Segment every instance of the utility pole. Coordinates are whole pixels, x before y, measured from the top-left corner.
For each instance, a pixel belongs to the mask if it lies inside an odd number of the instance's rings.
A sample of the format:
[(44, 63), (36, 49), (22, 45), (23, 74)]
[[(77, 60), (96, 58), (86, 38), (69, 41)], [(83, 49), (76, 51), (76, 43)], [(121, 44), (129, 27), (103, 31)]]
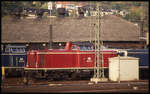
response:
[(98, 5), (96, 5), (97, 7), (97, 14), (96, 21), (97, 19), (96, 24), (95, 29), (96, 27), (95, 36), (95, 55), (94, 70), (94, 75), (92, 79), (91, 77), (91, 81), (95, 82), (97, 85), (98, 82), (107, 81), (107, 80), (104, 76), (104, 68), (103, 55), (101, 50), (101, 46), (103, 45), (101, 38), (101, 33), (102, 35), (101, 30), (101, 17), (100, 13), (101, 11), (100, 6), (101, 8), (100, 3), (100, 2), (95, 3)]
[(49, 30), (50, 28), (49, 35), (49, 49), (52, 49), (52, 38), (53, 40), (52, 36), (53, 38), (52, 34), (53, 30), (52, 32), (52, 24), (50, 24)]
[(48, 8), (50, 12), (50, 24), (49, 31), (50, 29), (49, 34), (49, 49), (52, 49), (52, 24), (51, 15), (51, 11), (53, 6), (52, 2), (48, 2)]
[(143, 39), (144, 35), (144, 24), (145, 20), (144, 22), (145, 16), (145, 11), (144, 2), (142, 2), (142, 7), (143, 9), (140, 21), (140, 41), (143, 48), (145, 45), (144, 41), (146, 41)]
[(90, 43), (92, 43), (92, 33), (91, 35), (92, 29), (92, 24), (91, 19), (92, 21), (91, 13), (91, 9), (92, 11), (91, 6), (91, 1), (89, 2), (90, 4), (90, 9), (89, 7), (90, 17)]

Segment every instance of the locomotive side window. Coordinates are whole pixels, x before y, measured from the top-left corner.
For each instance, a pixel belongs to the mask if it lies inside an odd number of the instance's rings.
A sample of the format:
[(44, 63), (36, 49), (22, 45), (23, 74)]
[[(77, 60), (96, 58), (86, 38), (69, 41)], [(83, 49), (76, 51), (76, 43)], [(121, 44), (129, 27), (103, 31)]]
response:
[(72, 48), (72, 50), (77, 50), (77, 46), (75, 45), (73, 45)]
[(11, 48), (12, 53), (13, 52), (17, 52), (17, 48)]
[(18, 52), (25, 52), (25, 49), (21, 48), (18, 48)]
[(10, 49), (9, 48), (5, 48), (5, 52), (10, 52)]
[(93, 45), (92, 43), (87, 42), (83, 43), (85, 42), (74, 42), (73, 44), (77, 46), (77, 49), (80, 49), (80, 51), (89, 51), (94, 50)]
[(80, 50), (83, 51), (88, 51), (93, 49), (89, 46), (80, 46)]
[(92, 50), (92, 47), (88, 46), (88, 50)]

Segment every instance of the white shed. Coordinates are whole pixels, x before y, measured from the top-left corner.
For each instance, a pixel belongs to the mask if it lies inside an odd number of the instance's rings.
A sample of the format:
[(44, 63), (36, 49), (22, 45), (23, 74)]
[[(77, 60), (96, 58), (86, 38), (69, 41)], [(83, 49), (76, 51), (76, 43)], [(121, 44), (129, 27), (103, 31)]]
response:
[(114, 81), (128, 81), (139, 80), (139, 58), (124, 56), (119, 56), (121, 57), (117, 57), (109, 58), (109, 80)]

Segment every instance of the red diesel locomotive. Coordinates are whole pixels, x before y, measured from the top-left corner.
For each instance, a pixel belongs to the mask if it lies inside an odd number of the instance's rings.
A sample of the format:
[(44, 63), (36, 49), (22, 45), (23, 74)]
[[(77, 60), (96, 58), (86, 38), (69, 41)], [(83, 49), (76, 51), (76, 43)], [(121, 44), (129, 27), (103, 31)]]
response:
[[(94, 51), (93, 46), (89, 45), (79, 45), (68, 42), (65, 47), (65, 49), (58, 49), (40, 50), (34, 50), (28, 51), (27, 56), (27, 63), (25, 69), (26, 72), (32, 74), (31, 76), (38, 77), (42, 77), (50, 79), (56, 79), (63, 78), (64, 76), (69, 79), (70, 78), (72, 78), (76, 76), (79, 77), (84, 77), (86, 73), (86, 75), (92, 75), (94, 67)], [(108, 58), (117, 56), (117, 51), (111, 50), (104, 50), (100, 53), (103, 54), (104, 68), (107, 69), (108, 69)], [(102, 60), (102, 57), (101, 58)]]

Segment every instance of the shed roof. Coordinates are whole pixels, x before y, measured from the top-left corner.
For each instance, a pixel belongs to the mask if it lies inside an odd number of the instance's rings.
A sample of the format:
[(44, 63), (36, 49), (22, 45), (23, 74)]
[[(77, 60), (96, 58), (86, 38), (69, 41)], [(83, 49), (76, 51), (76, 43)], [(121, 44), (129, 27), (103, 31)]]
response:
[[(90, 41), (90, 29), (91, 31), (92, 40), (94, 40), (94, 29), (95, 25), (94, 24), (97, 20), (94, 18), (88, 17), (80, 19), (70, 18), (59, 19), (61, 18), (42, 19), (41, 21), (36, 21), (33, 19), (26, 19), (15, 22), (10, 19), (11, 20), (2, 19), (2, 43), (20, 43), (39, 42), (48, 42), (49, 40), (49, 28), (50, 22), (53, 26), (53, 42), (59, 42), (78, 41)], [(113, 15), (107, 15), (103, 17), (102, 16), (101, 25), (101, 39), (104, 41), (139, 41), (139, 37), (140, 31), (139, 27), (130, 22)], [(93, 23), (91, 26), (90, 23)]]

